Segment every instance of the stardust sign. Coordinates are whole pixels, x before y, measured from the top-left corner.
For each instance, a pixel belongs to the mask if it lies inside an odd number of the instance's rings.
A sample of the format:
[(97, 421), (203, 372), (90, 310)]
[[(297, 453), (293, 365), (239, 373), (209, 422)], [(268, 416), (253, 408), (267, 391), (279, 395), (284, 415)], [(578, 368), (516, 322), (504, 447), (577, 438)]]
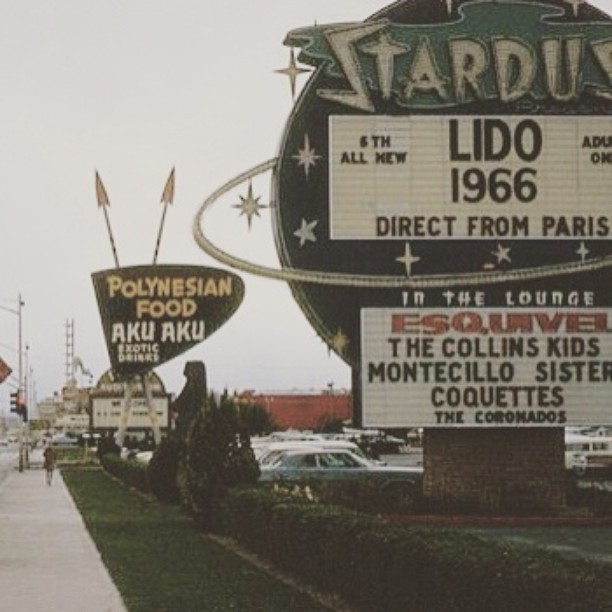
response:
[(147, 372), (184, 352), (207, 338), (235, 312), (243, 299), (244, 285), (240, 277), (222, 270), (196, 266), (157, 265), (122, 268), (94, 273), (92, 277), (100, 310), (103, 328), (113, 372), (127, 377)]
[(533, 426), (582, 424), (586, 422), (600, 423), (609, 421), (610, 389), (612, 382), (612, 310), (608, 309), (429, 309), (413, 310), (391, 309), (370, 309), (363, 312), (364, 393), (367, 407), (366, 419), (393, 427), (406, 425), (406, 412), (402, 403), (410, 397), (410, 423), (426, 427), (444, 426), (513, 425)]
[[(599, 325), (612, 307), (612, 23), (609, 16), (583, 1), (402, 0), (387, 7), (361, 23), (318, 25), (290, 31), (285, 43), (300, 48), (299, 60), (316, 68), (295, 107), (283, 139), (275, 175), (275, 227), (282, 266), (311, 273), (308, 282), (291, 282), (292, 291), (307, 317), (327, 343), (354, 369), (363, 426), (553, 426), (612, 423), (612, 413), (604, 404), (611, 384), (607, 363), (612, 357), (608, 323)], [(408, 331), (397, 332), (396, 322), (405, 311)]]

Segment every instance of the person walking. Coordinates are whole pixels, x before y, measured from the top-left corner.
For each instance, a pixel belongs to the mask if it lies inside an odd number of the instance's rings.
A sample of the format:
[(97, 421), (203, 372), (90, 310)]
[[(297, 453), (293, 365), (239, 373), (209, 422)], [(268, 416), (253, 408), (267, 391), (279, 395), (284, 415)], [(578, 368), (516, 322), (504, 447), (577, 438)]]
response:
[(46, 481), (47, 485), (51, 485), (56, 461), (56, 454), (50, 441), (45, 448), (43, 452), (44, 462), (44, 466), (46, 477)]

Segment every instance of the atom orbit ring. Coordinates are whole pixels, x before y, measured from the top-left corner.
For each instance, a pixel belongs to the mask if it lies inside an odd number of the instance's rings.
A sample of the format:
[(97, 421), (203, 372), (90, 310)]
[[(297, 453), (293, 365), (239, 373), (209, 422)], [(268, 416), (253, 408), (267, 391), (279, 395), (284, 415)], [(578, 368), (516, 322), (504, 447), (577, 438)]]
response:
[(269, 279), (287, 282), (295, 282), (380, 289), (400, 288), (420, 289), (456, 286), (469, 286), (507, 282), (533, 280), (554, 275), (567, 275), (579, 272), (586, 272), (612, 267), (612, 256), (599, 257), (586, 262), (566, 263), (502, 272), (480, 272), (449, 275), (427, 275), (412, 277), (345, 274), (290, 268), (274, 268), (256, 264), (234, 256), (221, 249), (206, 237), (202, 228), (204, 214), (216, 203), (219, 198), (246, 181), (275, 168), (278, 158), (272, 158), (233, 178), (206, 199), (196, 214), (193, 224), (193, 233), (195, 241), (204, 252), (218, 261), (235, 269)]

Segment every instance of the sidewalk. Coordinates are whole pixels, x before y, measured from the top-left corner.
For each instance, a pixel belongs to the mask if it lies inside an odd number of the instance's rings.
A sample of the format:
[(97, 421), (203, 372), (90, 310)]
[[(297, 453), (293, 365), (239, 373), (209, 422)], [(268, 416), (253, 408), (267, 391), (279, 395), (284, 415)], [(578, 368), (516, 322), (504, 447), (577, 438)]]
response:
[(31, 468), (22, 472), (14, 469), (0, 486), (0, 608), (12, 612), (81, 612), (85, 609), (100, 612), (125, 612), (126, 609), (70, 496), (58, 470), (55, 471), (52, 486), (46, 485), (40, 457), (33, 455), (31, 459)]

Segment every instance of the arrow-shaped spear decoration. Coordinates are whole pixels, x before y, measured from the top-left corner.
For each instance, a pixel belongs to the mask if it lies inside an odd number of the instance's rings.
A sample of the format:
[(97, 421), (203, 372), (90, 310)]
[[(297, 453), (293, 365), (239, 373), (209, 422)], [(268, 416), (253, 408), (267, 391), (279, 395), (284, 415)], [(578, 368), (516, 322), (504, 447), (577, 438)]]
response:
[(98, 206), (103, 209), (108, 232), (111, 245), (116, 266), (118, 268), (120, 267), (118, 257), (107, 211), (107, 207), (110, 207), (110, 202), (108, 196), (96, 169), (96, 182), (95, 184)]
[(153, 261), (154, 266), (156, 263), (160, 244), (168, 205), (173, 203), (175, 184), (175, 168), (173, 168), (168, 178), (163, 191), (161, 201), (164, 205), (155, 249)]

